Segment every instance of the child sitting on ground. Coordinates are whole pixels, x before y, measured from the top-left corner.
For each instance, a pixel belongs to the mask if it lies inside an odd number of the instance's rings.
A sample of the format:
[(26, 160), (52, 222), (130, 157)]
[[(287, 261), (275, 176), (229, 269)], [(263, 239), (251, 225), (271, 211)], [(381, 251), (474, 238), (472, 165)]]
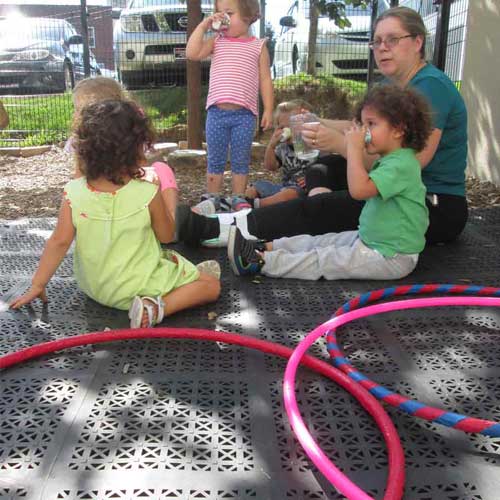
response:
[(295, 155), (292, 140), (292, 135), (290, 129), (290, 115), (311, 111), (311, 107), (307, 102), (299, 99), (280, 103), (277, 107), (274, 116), (276, 127), (267, 146), (264, 159), (264, 168), (269, 171), (274, 171), (281, 167), (282, 171), (282, 181), (280, 185), (264, 180), (257, 180), (247, 188), (245, 195), (248, 200), (252, 200), (253, 207), (258, 208), (282, 202), (305, 195), (305, 169), (317, 159), (307, 160), (301, 160)]
[[(97, 76), (99, 77), (87, 78), (82, 80), (77, 83), (73, 91), (73, 99), (75, 114), (73, 119), (77, 120), (81, 111), (86, 105), (99, 102), (110, 99), (115, 100), (131, 100), (120, 84), (112, 78)], [(161, 195), (165, 205), (171, 216), (175, 219), (175, 214), (178, 198), (178, 188), (174, 174), (170, 166), (163, 162), (154, 162), (150, 167), (146, 167), (148, 161), (144, 160), (143, 169), (145, 173), (145, 180), (159, 184), (161, 189)], [(73, 139), (70, 137), (65, 146), (65, 152), (74, 153), (73, 143)], [(75, 179), (81, 175), (80, 169), (78, 163), (78, 157), (76, 157)]]
[[(261, 273), (268, 276), (314, 280), (321, 279), (399, 279), (412, 272), (425, 245), (425, 234), (429, 221), (425, 201), (426, 191), (421, 179), (421, 166), (414, 153), (423, 150), (431, 132), (430, 109), (425, 99), (413, 90), (383, 84), (370, 90), (358, 108), (357, 120), (360, 125), (353, 125), (346, 135), (347, 147), (347, 171), (349, 192), (354, 199), (367, 200), (360, 215), (359, 230), (313, 236), (303, 235), (275, 240), (264, 244), (245, 239), (236, 225), (229, 229), (228, 255), (233, 271), (238, 275)], [(379, 154), (379, 158), (368, 171), (365, 151), (370, 155)]]
[(65, 186), (63, 199), (56, 228), (47, 242), (29, 292), (11, 302), (11, 307), (16, 309), (38, 297), (46, 301), (45, 287), (61, 263), (75, 237), (74, 270), (76, 281), (84, 293), (103, 305), (128, 311), (131, 328), (149, 327), (161, 322), (163, 317), (184, 309), (215, 301), (220, 293), (220, 281), (214, 277), (200, 272), (196, 266), (174, 251), (163, 251), (159, 243), (171, 241), (175, 223), (164, 206), (156, 185), (140, 180), (145, 148), (150, 146), (154, 138), (154, 133), (148, 119), (135, 103), (122, 100), (107, 100), (86, 106), (81, 110), (74, 126), (73, 145), (83, 176), (71, 181)]

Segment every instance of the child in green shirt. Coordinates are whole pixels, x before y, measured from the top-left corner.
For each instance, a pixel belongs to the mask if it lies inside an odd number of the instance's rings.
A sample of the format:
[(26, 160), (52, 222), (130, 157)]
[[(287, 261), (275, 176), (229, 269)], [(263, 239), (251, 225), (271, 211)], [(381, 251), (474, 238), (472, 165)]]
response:
[(103, 305), (129, 311), (131, 328), (152, 326), (162, 321), (163, 317), (184, 309), (215, 301), (221, 292), (219, 279), (202, 272), (193, 264), (176, 252), (162, 250), (160, 243), (170, 241), (175, 230), (173, 218), (164, 206), (158, 186), (142, 180), (145, 147), (152, 143), (154, 136), (149, 120), (135, 103), (122, 100), (107, 100), (86, 105), (79, 114), (74, 128), (73, 145), (83, 176), (71, 181), (66, 185), (56, 228), (47, 242), (29, 292), (11, 302), (11, 307), (15, 309), (37, 298), (47, 301), (45, 287), (57, 269), (75, 238), (74, 269), (76, 281), (84, 293)]
[[(421, 179), (421, 166), (414, 153), (423, 149), (431, 132), (431, 119), (429, 107), (424, 98), (413, 90), (384, 85), (372, 88), (358, 108), (357, 121), (346, 134), (347, 148), (347, 172), (349, 192), (354, 199), (366, 201), (361, 214), (358, 231), (325, 234), (317, 236), (303, 235), (279, 239), (264, 244), (244, 239), (236, 225), (230, 228), (228, 246), (228, 256), (233, 270), (237, 275), (261, 273), (269, 276), (316, 280), (322, 277), (326, 279), (399, 279), (412, 272), (425, 245), (425, 233), (428, 226), (428, 212), (425, 202), (426, 191)], [(369, 171), (365, 168), (364, 157), (366, 155), (379, 155)]]

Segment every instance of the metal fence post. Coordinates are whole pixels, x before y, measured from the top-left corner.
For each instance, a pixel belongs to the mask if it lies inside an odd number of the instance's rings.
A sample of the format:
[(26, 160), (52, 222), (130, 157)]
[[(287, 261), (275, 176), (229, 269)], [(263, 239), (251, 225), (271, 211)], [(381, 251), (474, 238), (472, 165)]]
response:
[[(187, 86), (187, 135), (188, 147), (194, 149), (201, 149), (202, 145), (202, 125), (201, 102), (201, 62), (195, 61), (187, 60), (186, 76)], [(188, 40), (192, 33), (200, 22), (202, 18), (201, 0), (188, 0), (187, 4), (188, 14), (188, 23), (186, 36)]]
[(86, 77), (90, 77), (90, 57), (88, 37), (88, 30), (87, 9), (86, 0), (80, 0), (81, 4), (81, 22), (83, 42), (83, 54), (84, 72)]
[(433, 58), (433, 64), (444, 72), (445, 67), (449, 25), (450, 9), (452, 0), (434, 0), (434, 4), (441, 6), (439, 8), (436, 29), (435, 44)]
[[(374, 55), (372, 50), (369, 50), (368, 59), (367, 83), (369, 86), (373, 79), (374, 70), (375, 66)], [(373, 0), (372, 3), (371, 21), (370, 28), (370, 40), (372, 40), (374, 35), (374, 27), (377, 16), (378, 8), (378, 0)]]

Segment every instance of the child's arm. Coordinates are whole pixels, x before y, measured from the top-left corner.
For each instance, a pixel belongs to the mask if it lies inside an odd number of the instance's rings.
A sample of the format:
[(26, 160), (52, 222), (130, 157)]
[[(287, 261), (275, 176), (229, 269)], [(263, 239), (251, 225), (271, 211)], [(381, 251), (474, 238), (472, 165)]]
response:
[(186, 55), (187, 59), (195, 61), (200, 61), (208, 57), (212, 53), (214, 44), (214, 37), (204, 40), (204, 36), (206, 32), (216, 20), (222, 21), (224, 18), (224, 14), (219, 12), (214, 14), (215, 15), (206, 18), (201, 21), (190, 36), (186, 46)]
[(273, 119), (272, 119), (274, 104), (273, 87), (270, 69), (270, 56), (266, 45), (264, 43), (259, 60), (259, 68), (260, 90), (264, 108), (260, 126), (265, 130), (272, 127)]
[(9, 123), (9, 117), (7, 112), (1, 101), (0, 102), (0, 129), (4, 129)]
[(155, 196), (149, 205), (149, 209), (151, 218), (151, 224), (154, 232), (158, 240), (162, 243), (169, 243), (174, 239), (175, 227), (175, 223), (170, 213), (166, 208), (161, 195), (160, 190), (158, 190)]
[(67, 200), (63, 200), (60, 210), (56, 227), (46, 244), (37, 269), (32, 279), (32, 284), (28, 292), (13, 301), (9, 306), (13, 309), (17, 309), (22, 306), (29, 303), (39, 296), (43, 302), (47, 302), (45, 287), (58, 268), (65, 256), (75, 236), (75, 229), (72, 222), (71, 212), (71, 208)]
[(284, 129), (278, 126), (274, 132), (269, 141), (265, 151), (264, 160), (264, 168), (269, 171), (274, 171), (276, 170), (281, 166), (277, 158), (276, 159), (275, 149), (279, 142)]
[(347, 176), (349, 193), (355, 200), (365, 200), (376, 196), (378, 192), (376, 185), (370, 178), (364, 162), (365, 140), (366, 128), (353, 125), (346, 133), (347, 161)]

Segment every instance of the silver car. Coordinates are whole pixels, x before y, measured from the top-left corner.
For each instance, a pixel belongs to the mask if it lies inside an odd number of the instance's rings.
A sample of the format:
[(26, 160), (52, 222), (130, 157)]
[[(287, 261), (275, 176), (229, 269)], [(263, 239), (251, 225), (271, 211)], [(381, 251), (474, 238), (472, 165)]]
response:
[[(128, 87), (154, 86), (166, 83), (178, 83), (184, 81), (186, 70), (186, 58), (185, 53), (187, 25), (188, 20), (186, 3), (178, 0), (130, 0), (128, 7), (120, 12), (115, 11), (115, 15), (118, 19), (115, 25), (113, 38), (115, 63), (118, 76), (121, 82)], [(210, 15), (213, 11), (213, 3), (202, 3), (202, 15)], [(201, 62), (206, 76), (208, 74), (209, 60)]]

